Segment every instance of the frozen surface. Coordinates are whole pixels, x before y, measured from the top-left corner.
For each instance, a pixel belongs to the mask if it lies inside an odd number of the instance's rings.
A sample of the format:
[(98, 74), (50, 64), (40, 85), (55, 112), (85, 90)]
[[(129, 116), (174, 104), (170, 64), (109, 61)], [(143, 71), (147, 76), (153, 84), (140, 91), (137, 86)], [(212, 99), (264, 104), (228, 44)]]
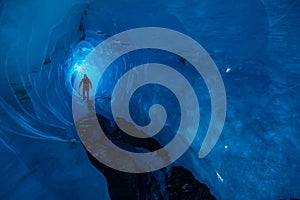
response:
[[(201, 106), (201, 119), (199, 133), (192, 146), (174, 165), (182, 165), (191, 170), (195, 177), (209, 187), (214, 195), (220, 199), (277, 199), (300, 198), (300, 111), (300, 38), (300, 0), (263, 0), (227, 1), (215, 0), (193, 1), (169, 0), (157, 1), (122, 1), (49, 0), (45, 1), (31, 0), (24, 2), (16, 0), (5, 0), (0, 2), (0, 77), (1, 83), (0, 94), (0, 163), (2, 167), (0, 171), (0, 198), (20, 199), (26, 194), (31, 199), (70, 199), (76, 197), (86, 199), (109, 199), (105, 177), (91, 165), (81, 144), (74, 127), (71, 106), (72, 82), (75, 76), (88, 72), (93, 80), (93, 68), (83, 69), (80, 64), (87, 54), (100, 42), (112, 35), (127, 29), (146, 26), (158, 26), (178, 30), (194, 38), (206, 49), (216, 63), (223, 78), (226, 89), (228, 106), (226, 122), (221, 138), (211, 153), (204, 160), (197, 157), (202, 140), (208, 125), (210, 114), (209, 95), (201, 78), (197, 77), (189, 64), (165, 52), (158, 52), (150, 50), (143, 52), (133, 52), (117, 60), (106, 73), (106, 78), (98, 84), (96, 99), (96, 108), (99, 113), (111, 119), (109, 100), (114, 84), (124, 72), (136, 65), (153, 61), (170, 65), (179, 70), (189, 79), (197, 93)], [(173, 95), (163, 88), (153, 86), (152, 90), (158, 92), (156, 96), (147, 96), (146, 87), (141, 89), (133, 98), (130, 106), (133, 118), (138, 124), (146, 124), (148, 119), (147, 110), (154, 103), (162, 103), (170, 114), (165, 128), (156, 138), (163, 144), (169, 141), (165, 133), (175, 132), (178, 125), (178, 104)]]

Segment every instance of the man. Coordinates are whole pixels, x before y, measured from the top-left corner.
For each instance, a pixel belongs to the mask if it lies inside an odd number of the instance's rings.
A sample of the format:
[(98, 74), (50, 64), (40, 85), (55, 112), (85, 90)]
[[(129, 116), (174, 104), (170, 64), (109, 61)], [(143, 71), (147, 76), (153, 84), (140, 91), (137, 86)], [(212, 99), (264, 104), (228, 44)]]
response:
[(89, 100), (89, 89), (92, 88), (92, 83), (89, 78), (88, 78), (86, 74), (84, 74), (84, 77), (81, 81), (79, 85), (79, 89), (81, 86), (83, 82), (83, 98), (85, 101), (85, 99)]

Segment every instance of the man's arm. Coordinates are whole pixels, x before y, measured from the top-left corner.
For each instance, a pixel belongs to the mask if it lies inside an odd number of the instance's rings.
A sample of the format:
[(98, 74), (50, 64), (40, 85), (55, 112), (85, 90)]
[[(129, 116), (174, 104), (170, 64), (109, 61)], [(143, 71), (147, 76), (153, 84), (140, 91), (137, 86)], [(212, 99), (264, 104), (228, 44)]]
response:
[(92, 83), (89, 79), (90, 88), (92, 88)]
[(82, 79), (79, 85), (79, 89), (80, 88), (83, 82), (83, 81)]

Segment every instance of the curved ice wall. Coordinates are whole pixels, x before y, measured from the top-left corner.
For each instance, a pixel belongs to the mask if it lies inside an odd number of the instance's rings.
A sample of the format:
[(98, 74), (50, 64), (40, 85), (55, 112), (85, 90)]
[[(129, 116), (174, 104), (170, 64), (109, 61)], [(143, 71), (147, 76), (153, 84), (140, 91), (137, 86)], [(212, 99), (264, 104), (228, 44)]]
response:
[[(85, 151), (81, 145), (73, 124), (71, 106), (72, 82), (75, 76), (81, 73), (80, 64), (85, 57), (95, 46), (108, 37), (122, 31), (136, 27), (153, 26), (171, 28), (191, 36), (205, 48), (215, 61), (223, 77), (227, 93), (228, 103), (227, 117), (222, 136), (212, 152), (204, 159), (200, 160), (197, 156), (203, 137), (201, 133), (186, 154), (173, 165), (182, 165), (191, 170), (198, 180), (208, 185), (215, 196), (221, 199), (270, 199), (300, 197), (299, 189), (300, 179), (299, 171), (300, 155), (298, 131), (300, 127), (299, 116), (299, 65), (300, 5), (298, 1), (287, 0), (283, 1), (259, 0), (235, 1), (182, 1), (178, 0), (172, 1), (77, 1), (73, 0), (53, 1), (19, 1), (1, 1), (0, 8), (0, 61), (1, 71), (0, 124), (1, 174), (1, 198), (12, 196), (18, 198), (26, 194), (33, 198), (47, 197), (51, 199), (61, 197), (70, 198), (75, 197), (108, 199), (108, 194), (105, 178), (89, 164)], [(112, 84), (132, 63), (147, 62), (138, 60), (139, 54), (125, 57), (117, 62), (117, 70), (108, 71), (108, 77), (98, 90), (100, 100), (110, 94)], [(201, 111), (201, 129), (205, 132), (209, 118), (210, 107), (207, 90), (200, 96), (205, 106)], [(199, 91), (204, 87), (203, 82), (187, 71), (185, 75), (192, 79), (194, 88)], [(171, 64), (179, 67), (185, 64), (180, 61)], [(165, 97), (157, 96), (162, 103), (166, 103)], [(142, 123), (147, 117), (136, 118)], [(165, 53), (160, 53), (157, 58), (163, 58)], [(147, 116), (137, 111), (136, 116)]]

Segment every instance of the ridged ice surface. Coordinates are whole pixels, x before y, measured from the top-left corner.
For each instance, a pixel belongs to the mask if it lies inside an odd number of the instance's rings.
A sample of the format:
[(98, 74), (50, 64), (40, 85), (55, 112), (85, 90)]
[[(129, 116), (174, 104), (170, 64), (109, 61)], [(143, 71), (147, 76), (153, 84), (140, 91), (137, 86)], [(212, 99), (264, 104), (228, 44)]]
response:
[[(31, 199), (109, 199), (107, 184), (104, 176), (91, 165), (74, 127), (71, 104), (72, 84), (76, 75), (82, 75), (81, 63), (89, 52), (102, 41), (112, 35), (128, 29), (147, 26), (155, 26), (173, 29), (185, 33), (200, 43), (213, 58), (223, 78), (227, 96), (227, 117), (221, 137), (211, 153), (202, 160), (197, 157), (210, 117), (210, 109), (209, 96), (201, 77), (197, 77), (189, 64), (173, 55), (150, 50), (144, 53), (134, 52), (117, 60), (106, 73), (106, 78), (98, 85), (96, 99), (96, 111), (112, 120), (108, 102), (114, 85), (124, 72), (136, 65), (151, 61), (162, 62), (180, 70), (192, 84), (201, 103), (201, 119), (199, 133), (191, 147), (174, 165), (181, 165), (189, 169), (198, 180), (206, 184), (217, 199), (279, 199), (300, 198), (300, 111), (300, 36), (300, 0), (255, 0), (235, 1), (209, 0), (199, 1), (195, 0), (153, 1), (123, 0), (103, 1), (65, 0), (29, 1), (5, 0), (0, 3), (0, 84), (0, 165), (0, 199), (19, 199), (25, 196)], [(165, 131), (171, 133), (176, 130), (178, 121), (178, 103), (170, 92), (154, 86), (157, 96), (147, 96), (146, 86), (132, 99), (131, 112), (134, 120), (141, 125), (148, 121), (147, 111), (153, 103), (162, 103), (170, 114)], [(163, 145), (170, 139), (161, 134), (157, 138)], [(92, 68), (86, 72), (95, 77)]]

